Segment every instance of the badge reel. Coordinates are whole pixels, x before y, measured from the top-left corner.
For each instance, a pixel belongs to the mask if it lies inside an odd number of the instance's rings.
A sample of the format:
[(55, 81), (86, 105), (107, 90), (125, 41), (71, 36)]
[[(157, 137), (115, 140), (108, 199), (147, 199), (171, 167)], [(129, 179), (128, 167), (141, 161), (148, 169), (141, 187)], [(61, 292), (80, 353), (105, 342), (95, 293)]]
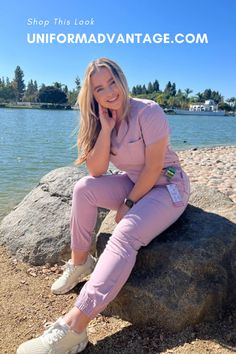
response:
[(168, 191), (172, 200), (173, 204), (178, 207), (183, 206), (184, 204), (182, 198), (180, 194), (177, 186), (175, 183), (171, 183), (171, 179), (175, 176), (176, 172), (176, 170), (172, 167), (167, 167), (165, 173), (166, 177), (167, 177), (170, 184), (166, 185)]

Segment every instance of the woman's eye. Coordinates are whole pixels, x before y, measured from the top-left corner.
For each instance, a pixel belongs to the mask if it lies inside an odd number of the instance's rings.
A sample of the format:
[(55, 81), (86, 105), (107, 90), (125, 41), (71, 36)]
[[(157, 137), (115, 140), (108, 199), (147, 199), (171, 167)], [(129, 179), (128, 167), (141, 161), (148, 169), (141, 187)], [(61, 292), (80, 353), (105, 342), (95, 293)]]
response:
[[(102, 91), (103, 91), (104, 88), (100, 87), (101, 88), (96, 89), (97, 94), (98, 93)], [(114, 80), (110, 82), (110, 86), (117, 84), (116, 83)]]

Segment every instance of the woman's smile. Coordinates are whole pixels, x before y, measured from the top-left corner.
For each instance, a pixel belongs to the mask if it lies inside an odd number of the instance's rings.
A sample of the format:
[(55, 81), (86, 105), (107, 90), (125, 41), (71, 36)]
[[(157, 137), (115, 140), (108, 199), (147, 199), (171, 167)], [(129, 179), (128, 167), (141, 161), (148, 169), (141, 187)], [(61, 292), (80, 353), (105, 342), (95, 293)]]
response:
[(117, 96), (112, 98), (106, 101), (109, 103), (114, 103), (116, 101), (118, 101), (116, 100), (120, 97), (119, 96), (118, 94)]

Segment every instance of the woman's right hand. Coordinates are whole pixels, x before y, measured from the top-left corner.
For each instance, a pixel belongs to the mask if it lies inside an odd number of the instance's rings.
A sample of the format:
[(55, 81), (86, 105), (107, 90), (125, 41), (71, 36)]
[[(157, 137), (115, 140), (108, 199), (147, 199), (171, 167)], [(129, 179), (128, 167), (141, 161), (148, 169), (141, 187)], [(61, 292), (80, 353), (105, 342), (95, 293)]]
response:
[(115, 126), (117, 117), (117, 113), (115, 110), (111, 110), (112, 116), (112, 117), (109, 116), (108, 109), (103, 107), (104, 106), (99, 105), (99, 118), (101, 123), (102, 129), (111, 133), (111, 132)]

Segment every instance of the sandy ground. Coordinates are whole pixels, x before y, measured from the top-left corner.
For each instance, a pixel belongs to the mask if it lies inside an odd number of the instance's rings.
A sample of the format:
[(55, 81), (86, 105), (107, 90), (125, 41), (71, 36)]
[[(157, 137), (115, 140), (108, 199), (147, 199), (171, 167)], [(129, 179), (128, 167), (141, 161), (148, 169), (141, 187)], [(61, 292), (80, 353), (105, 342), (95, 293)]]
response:
[[(0, 252), (1, 279), (0, 288), (0, 307), (1, 311), (0, 322), (0, 353), (9, 354), (15, 353), (18, 345), (22, 342), (42, 333), (44, 324), (49, 321), (53, 321), (64, 314), (73, 304), (82, 285), (78, 286), (66, 295), (57, 296), (50, 293), (50, 286), (60, 272), (60, 268), (56, 266), (52, 267), (33, 267), (19, 262), (10, 255), (2, 246)], [(196, 354), (215, 353), (219, 354), (236, 353), (236, 310), (228, 310), (223, 317), (213, 323), (202, 323), (175, 335), (159, 332), (153, 327), (140, 329), (127, 322), (115, 317), (108, 317), (100, 315), (90, 323), (88, 330), (90, 342), (84, 353), (105, 353), (109, 354), (122, 353), (174, 353), (183, 354), (192, 353)], [(192, 183), (206, 184), (221, 191), (229, 196), (232, 200), (236, 201), (235, 174), (235, 166), (233, 162), (235, 158), (236, 147), (220, 147), (222, 148), (192, 150), (178, 152), (184, 168), (189, 175)]]
[(192, 183), (204, 184), (212, 188), (217, 189), (231, 198), (236, 203), (236, 146), (225, 146), (223, 147), (207, 148), (195, 150), (191, 150), (179, 151), (178, 154), (182, 166), (189, 176)]

